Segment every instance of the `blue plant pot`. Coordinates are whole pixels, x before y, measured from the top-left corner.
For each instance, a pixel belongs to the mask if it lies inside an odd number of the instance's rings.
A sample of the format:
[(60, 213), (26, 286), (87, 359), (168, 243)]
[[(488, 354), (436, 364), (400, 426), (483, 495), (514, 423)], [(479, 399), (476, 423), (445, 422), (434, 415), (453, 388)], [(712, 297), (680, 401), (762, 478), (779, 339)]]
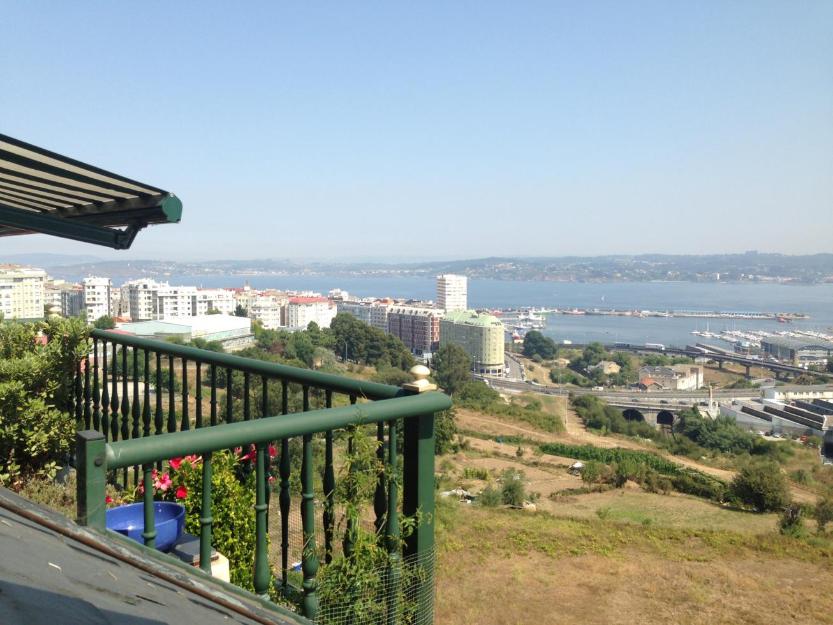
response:
[[(154, 502), (154, 515), (156, 535), (155, 545), (158, 550), (166, 551), (174, 545), (183, 533), (185, 509), (182, 505), (170, 502)], [(106, 510), (106, 527), (124, 535), (144, 545), (142, 534), (144, 530), (144, 503), (135, 503)]]

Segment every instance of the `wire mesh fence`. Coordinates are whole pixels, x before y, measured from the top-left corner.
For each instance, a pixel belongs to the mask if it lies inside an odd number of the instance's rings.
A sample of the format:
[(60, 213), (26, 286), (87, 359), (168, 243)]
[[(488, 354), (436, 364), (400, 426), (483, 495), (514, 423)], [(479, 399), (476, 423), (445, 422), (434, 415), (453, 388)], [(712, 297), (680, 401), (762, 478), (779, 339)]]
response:
[(321, 579), (321, 595), (319, 611), (315, 622), (324, 625), (377, 625), (385, 624), (408, 625), (432, 625), (433, 619), (435, 551), (432, 550), (404, 558), (397, 556), (387, 558), (384, 564), (358, 571), (349, 567), (340, 568), (336, 565), (335, 570), (325, 571)]

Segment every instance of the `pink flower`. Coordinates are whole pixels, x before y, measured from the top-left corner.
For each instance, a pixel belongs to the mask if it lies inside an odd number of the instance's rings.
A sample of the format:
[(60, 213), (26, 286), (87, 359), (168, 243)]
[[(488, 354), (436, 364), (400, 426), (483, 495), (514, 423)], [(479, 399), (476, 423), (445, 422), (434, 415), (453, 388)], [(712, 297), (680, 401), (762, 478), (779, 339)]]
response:
[(185, 486), (180, 486), (176, 489), (175, 493), (175, 497), (178, 499), (185, 499), (187, 496), (187, 490)]
[(169, 460), (169, 465), (171, 469), (176, 470), (174, 471), (179, 470), (182, 462), (182, 458), (181, 457), (177, 457)]
[(160, 478), (155, 481), (154, 486), (157, 489), (163, 492), (169, 490), (172, 485), (172, 481), (168, 473), (164, 473)]
[(242, 452), (242, 447), (238, 447), (234, 448), (234, 453), (239, 457)]
[(277, 453), (276, 447), (273, 445), (269, 445), (268, 449), (269, 457), (272, 458), (276, 457)]
[(105, 504), (112, 504), (113, 502), (113, 500), (111, 496), (107, 495), (105, 497)]
[(137, 488), (139, 494), (144, 494), (145, 490), (144, 486), (144, 482), (142, 479), (139, 484)]
[(198, 463), (202, 460), (201, 456), (197, 455), (186, 455), (183, 460), (193, 465), (197, 464)]
[(268, 479), (268, 481), (270, 484), (274, 482), (275, 482), (275, 477), (270, 475)]

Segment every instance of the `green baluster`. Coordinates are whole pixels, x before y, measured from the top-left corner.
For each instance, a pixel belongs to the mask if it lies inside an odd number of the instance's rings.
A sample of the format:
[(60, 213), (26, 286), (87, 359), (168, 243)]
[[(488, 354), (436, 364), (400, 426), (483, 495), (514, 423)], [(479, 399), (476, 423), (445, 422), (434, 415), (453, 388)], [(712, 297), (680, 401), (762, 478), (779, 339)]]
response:
[(226, 414), (225, 419), (226, 423), (233, 423), (233, 397), (232, 392), (233, 388), (232, 371), (230, 368), (226, 368)]
[[(356, 535), (358, 525), (357, 510), (349, 506), (346, 522), (346, 528), (342, 544), (343, 548), (344, 556), (350, 560), (353, 556), (355, 547)], [(348, 481), (351, 486), (351, 492), (347, 494), (348, 500), (353, 501), (357, 500), (357, 495), (353, 491), (353, 483), (354, 464), (352, 460), (349, 469), (349, 474)], [(351, 426), (348, 440), (348, 456), (352, 458), (354, 451), (354, 444), (355, 426)], [(350, 404), (354, 405), (357, 399), (355, 395), (350, 395)]]
[(384, 534), (385, 528), (386, 506), (385, 479), (384, 468), (385, 458), (384, 424), (381, 422), (377, 424), (377, 448), (376, 450), (379, 470), (376, 487), (374, 494), (374, 509), (375, 517), (374, 524), (377, 536), (380, 537)]
[(99, 374), (99, 363), (98, 340), (94, 338), (93, 341), (93, 423), (93, 429), (97, 431), (101, 431), (101, 404)]
[(243, 417), (245, 421), (251, 420), (250, 403), (250, 374), (244, 371), (243, 404), (244, 402), (243, 411)]
[(114, 441), (118, 440), (119, 431), (118, 414), (119, 409), (118, 386), (118, 370), (117, 345), (114, 341), (112, 345), (112, 371), (111, 378), (112, 384), (110, 405), (111, 419), (110, 426), (111, 440)]
[(254, 571), (254, 587), (256, 594), (268, 599), (268, 590), (271, 576), (269, 571), (267, 540), (267, 521), (266, 517), (268, 508), (266, 501), (266, 457), (267, 453), (265, 444), (261, 443), (257, 445), (256, 468), (256, 501), (255, 505), (256, 515), (256, 541)]
[(202, 480), (202, 503), (200, 521), (200, 567), (209, 574), (211, 573), (212, 529), (213, 520), (212, 511), (212, 471), (211, 460), (212, 456), (211, 452), (203, 453)]
[(144, 350), (144, 395), (142, 419), (143, 419), (143, 437), (150, 437), (151, 419), (150, 385), (150, 357), (149, 350)]
[(139, 389), (138, 360), (138, 350), (134, 348), (132, 351), (133, 379), (133, 391), (132, 420), (133, 418), (131, 437), (137, 439), (140, 435), (140, 430), (141, 408)]
[(82, 381), (83, 373), (81, 372), (83, 360), (79, 360), (76, 364), (75, 369), (75, 373), (73, 381), (74, 387), (74, 392), (73, 407), (75, 416), (76, 424), (80, 424), (83, 417), (83, 396)]
[[(329, 564), (332, 560), (332, 555), (333, 547), (332, 543), (335, 518), (335, 504), (334, 500), (335, 490), (335, 479), (333, 463), (333, 434), (331, 429), (325, 432), (325, 463), (323, 479), (323, 488), (325, 500), (323, 514), (323, 522), (325, 541), (325, 563)], [(327, 390), (325, 394), (325, 404), (328, 409), (332, 407), (332, 391)]]
[[(122, 374), (122, 389), (121, 412), (121, 434), (122, 440), (128, 440), (129, 436), (130, 402), (128, 394), (128, 385), (127, 346), (123, 346), (121, 350)], [(123, 478), (123, 486), (126, 488), (128, 484), (128, 468), (124, 467), (122, 472)]]
[(212, 426), (217, 425), (217, 384), (216, 365), (212, 364), (210, 367), (210, 422)]
[(385, 527), (385, 541), (388, 554), (388, 565), (387, 574), (388, 580), (387, 589), (388, 595), (387, 600), (386, 625), (396, 625), (398, 613), (398, 602), (399, 586), (401, 577), (400, 533), (397, 508), (398, 504), (397, 471), (397, 424), (395, 420), (390, 420), (388, 427), (388, 461), (386, 469), (388, 476), (387, 484), (388, 488), (387, 515)]
[(181, 431), (187, 431), (190, 429), (189, 408), (189, 399), (187, 361), (185, 358), (181, 358), (182, 368), (182, 406)]
[(155, 529), (155, 522), (153, 492), (152, 464), (143, 464), (144, 491), (143, 498), (144, 528), (142, 535), (145, 545), (151, 548), (155, 548), (155, 540), (157, 533)]
[[(312, 621), (316, 619), (318, 608), (318, 601), (316, 576), (319, 566), (315, 537), (312, 438), (312, 434), (304, 434), (303, 439), (303, 449), (301, 473), (302, 491), (301, 513), (302, 519), (303, 549), (302, 553), (303, 591), (303, 615)], [(306, 397), (308, 388), (304, 387)]]
[(168, 354), (168, 402), (167, 429), (168, 433), (175, 432), (177, 428), (175, 411), (176, 405), (175, 399), (174, 372), (174, 360), (173, 355)]
[(108, 371), (107, 352), (107, 344), (105, 340), (102, 343), (102, 394), (101, 398), (102, 412), (102, 432), (107, 440), (109, 436), (110, 424), (109, 413), (110, 403), (109, 390), (109, 386), (107, 378)]
[[(282, 585), (285, 590), (288, 585), (288, 559), (289, 537), (289, 512), (291, 500), (290, 491), (290, 483), (291, 469), (289, 447), (289, 439), (285, 438), (281, 440), (281, 452), (279, 469), (280, 477), (280, 488), (279, 503), (281, 518), (281, 553), (282, 575)], [(282, 379), (282, 403), (281, 414), (288, 415), (288, 382)]]
[(203, 426), (202, 417), (202, 396), (201, 361), (195, 361), (195, 365), (196, 369), (195, 374), (195, 423), (197, 428), (201, 428)]
[(90, 429), (91, 423), (91, 392), (90, 369), (90, 361), (88, 353), (84, 358), (84, 407), (83, 416), (86, 430)]
[[(132, 364), (133, 368), (132, 372), (133, 384), (132, 424), (131, 438), (139, 438), (140, 433), (139, 424), (141, 416), (141, 411), (139, 395), (138, 378), (138, 351), (135, 347), (132, 351)], [(134, 484), (138, 483), (138, 466), (134, 466), (133, 471)]]
[(164, 419), (162, 391), (163, 387), (162, 372), (162, 356), (161, 352), (156, 352), (155, 356), (156, 368), (155, 375), (156, 379), (155, 394), (155, 412), (154, 416), (155, 434), (159, 435), (163, 433)]

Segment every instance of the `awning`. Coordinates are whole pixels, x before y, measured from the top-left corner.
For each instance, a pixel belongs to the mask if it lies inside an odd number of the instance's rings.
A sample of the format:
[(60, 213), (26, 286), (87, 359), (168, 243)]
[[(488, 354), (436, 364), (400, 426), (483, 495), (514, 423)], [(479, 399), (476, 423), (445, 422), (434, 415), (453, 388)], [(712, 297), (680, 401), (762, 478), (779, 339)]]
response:
[(180, 222), (183, 205), (176, 196), (166, 191), (104, 170), (0, 134), (0, 236), (41, 233), (119, 249), (129, 248), (138, 231), (150, 224)]

